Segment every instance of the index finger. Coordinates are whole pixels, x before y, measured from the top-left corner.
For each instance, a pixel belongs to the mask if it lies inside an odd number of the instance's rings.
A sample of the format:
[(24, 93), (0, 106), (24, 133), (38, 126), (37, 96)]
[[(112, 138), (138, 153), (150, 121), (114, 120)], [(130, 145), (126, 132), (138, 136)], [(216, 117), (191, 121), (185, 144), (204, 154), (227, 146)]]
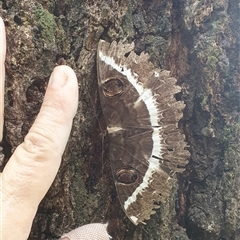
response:
[(6, 47), (6, 38), (4, 22), (0, 16), (0, 142), (2, 141), (3, 133), (4, 112), (4, 94), (5, 70), (4, 61), (5, 63)]

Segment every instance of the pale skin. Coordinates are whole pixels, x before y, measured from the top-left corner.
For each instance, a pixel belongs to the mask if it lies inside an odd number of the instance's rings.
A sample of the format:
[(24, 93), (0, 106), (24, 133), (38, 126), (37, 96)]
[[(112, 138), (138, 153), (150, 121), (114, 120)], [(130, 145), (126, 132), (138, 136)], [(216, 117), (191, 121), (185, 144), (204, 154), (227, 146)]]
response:
[[(4, 239), (13, 240), (20, 239), (24, 240), (28, 238), (33, 220), (40, 202), (45, 195), (53, 181), (59, 168), (61, 162), (61, 158), (67, 142), (71, 130), (73, 119), (77, 109), (78, 99), (78, 85), (76, 76), (74, 72), (70, 67), (64, 66), (58, 66), (52, 72), (41, 109), (33, 125), (26, 136), (23, 143), (19, 145), (11, 157), (0, 176), (1, 186), (1, 201), (0, 210), (1, 214), (0, 221), (1, 219), (0, 239)], [(0, 37), (0, 69), (4, 69), (5, 53), (6, 40), (5, 37), (5, 30), (2, 19), (0, 17)], [(0, 71), (0, 79), (4, 79), (4, 71)]]
[[(30, 232), (33, 220), (39, 204), (52, 184), (61, 163), (61, 159), (71, 131), (74, 116), (77, 110), (78, 100), (78, 84), (76, 76), (73, 70), (67, 66), (58, 66), (52, 72), (41, 109), (33, 125), (26, 136), (23, 143), (19, 145), (9, 160), (2, 173), (0, 173), (0, 240), (26, 240)], [(84, 240), (94, 239), (103, 240), (109, 240), (109, 236), (106, 229), (108, 224), (90, 224), (79, 227), (63, 235), (62, 240), (75, 240), (79, 239)], [(0, 16), (0, 143), (2, 139), (3, 111), (3, 100), (5, 69), (6, 42), (4, 22)]]

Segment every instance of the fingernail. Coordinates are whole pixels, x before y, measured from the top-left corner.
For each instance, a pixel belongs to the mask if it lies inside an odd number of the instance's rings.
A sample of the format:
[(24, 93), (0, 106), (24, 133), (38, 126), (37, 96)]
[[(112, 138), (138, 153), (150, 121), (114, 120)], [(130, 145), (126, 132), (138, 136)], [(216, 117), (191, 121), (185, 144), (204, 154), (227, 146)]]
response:
[(63, 68), (62, 70), (62, 67), (55, 67), (50, 77), (49, 84), (50, 85), (55, 88), (61, 88), (66, 84), (68, 77)]

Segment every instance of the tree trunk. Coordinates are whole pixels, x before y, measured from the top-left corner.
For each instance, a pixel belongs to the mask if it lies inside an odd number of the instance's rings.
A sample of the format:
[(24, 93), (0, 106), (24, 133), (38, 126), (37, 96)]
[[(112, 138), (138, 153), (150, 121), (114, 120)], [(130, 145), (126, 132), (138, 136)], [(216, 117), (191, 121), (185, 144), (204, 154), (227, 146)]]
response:
[[(30, 239), (58, 239), (62, 233), (91, 222), (109, 222), (108, 230), (113, 239), (145, 239), (200, 240), (240, 239), (240, 223), (239, 219), (240, 199), (239, 185), (240, 181), (240, 169), (239, 156), (240, 152), (239, 135), (240, 126), (239, 113), (240, 109), (239, 98), (240, 84), (239, 77), (240, 7), (236, 0), (205, 1), (201, 0), (172, 1), (142, 0), (91, 0), (86, 1), (74, 0), (39, 1), (3, 0), (0, 14), (5, 22), (7, 33), (6, 85), (5, 96), (5, 128), (3, 144), (6, 161), (24, 138), (39, 111), (50, 74), (55, 65), (66, 64), (75, 69), (79, 83), (79, 107), (74, 122), (70, 139), (65, 152), (59, 172), (51, 188), (41, 203), (33, 224)], [(129, 42), (135, 41), (135, 50), (138, 54), (143, 51), (149, 53), (155, 66), (170, 70), (182, 87), (181, 97), (187, 105), (179, 125), (184, 132), (190, 146), (191, 158), (185, 172), (180, 175), (170, 197), (151, 218), (146, 225), (135, 226), (128, 220), (119, 204), (113, 181), (108, 158), (107, 142), (105, 138), (105, 128), (98, 96), (96, 68), (96, 50), (99, 39), (104, 39), (109, 42), (122, 39)]]

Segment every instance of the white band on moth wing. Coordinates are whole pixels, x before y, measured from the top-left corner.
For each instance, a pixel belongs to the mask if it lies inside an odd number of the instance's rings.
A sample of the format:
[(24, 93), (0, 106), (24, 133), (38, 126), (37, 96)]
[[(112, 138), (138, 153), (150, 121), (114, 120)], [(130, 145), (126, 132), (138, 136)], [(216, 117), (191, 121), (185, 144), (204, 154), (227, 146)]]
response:
[[(151, 90), (143, 87), (143, 85), (139, 83), (137, 74), (133, 74), (132, 71), (125, 66), (119, 66), (112, 57), (104, 56), (103, 52), (99, 51), (99, 58), (108, 65), (119, 72), (123, 75), (126, 76), (131, 85), (135, 88), (139, 95), (139, 99), (134, 103), (136, 104), (140, 101), (144, 102), (148, 111), (150, 118), (151, 125), (153, 128), (152, 141), (153, 139), (153, 147), (151, 156), (149, 159), (149, 165), (147, 170), (143, 178), (143, 182), (136, 188), (132, 195), (128, 197), (124, 204), (124, 208), (126, 211), (132, 202), (136, 201), (137, 195), (141, 193), (149, 184), (152, 180), (152, 176), (154, 172), (158, 171), (160, 167), (160, 164), (158, 159), (152, 157), (153, 155), (157, 157), (161, 157), (161, 141), (160, 130), (161, 128), (158, 123), (158, 118), (159, 114), (157, 104)], [(135, 217), (130, 218), (135, 222), (137, 222), (137, 218)]]

